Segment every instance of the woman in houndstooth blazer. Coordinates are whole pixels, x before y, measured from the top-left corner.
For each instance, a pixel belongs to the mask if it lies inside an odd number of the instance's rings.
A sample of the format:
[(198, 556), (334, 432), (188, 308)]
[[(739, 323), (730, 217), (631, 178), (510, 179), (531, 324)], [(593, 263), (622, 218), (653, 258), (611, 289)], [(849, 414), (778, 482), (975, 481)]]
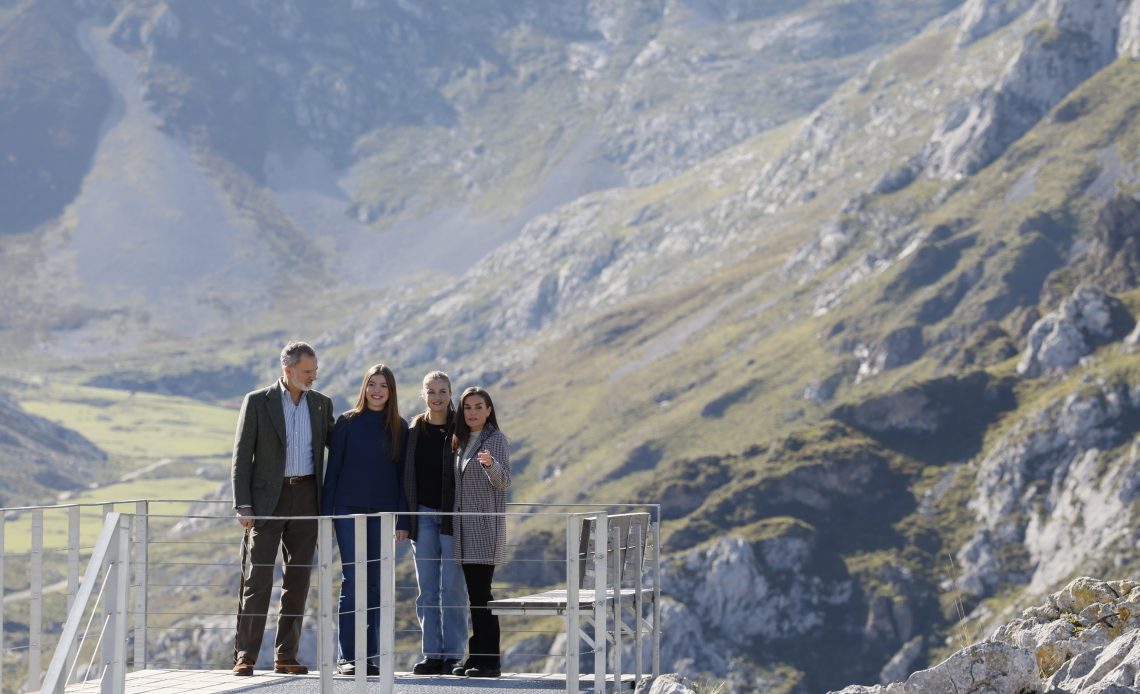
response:
[(460, 399), (460, 416), (457, 420), (452, 446), (455, 457), (455, 510), (460, 514), (455, 517), (453, 542), (455, 559), (462, 567), (469, 597), (472, 632), (468, 645), (468, 659), (454, 668), (452, 674), (473, 677), (496, 677), (500, 676), (499, 621), (486, 606), (492, 598), (491, 587), (495, 566), (505, 562), (505, 509), (507, 492), (511, 484), (509, 441), (499, 429), (491, 397), (484, 388), (472, 387), (465, 390)]

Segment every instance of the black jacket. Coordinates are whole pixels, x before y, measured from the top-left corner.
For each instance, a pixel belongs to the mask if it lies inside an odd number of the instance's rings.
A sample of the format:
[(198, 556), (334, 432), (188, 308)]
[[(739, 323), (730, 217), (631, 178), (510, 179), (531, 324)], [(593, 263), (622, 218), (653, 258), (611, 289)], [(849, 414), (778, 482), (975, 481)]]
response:
[[(409, 428), (405, 449), (403, 483), (409, 511), (418, 512), (416, 456), (418, 436), (423, 431), (419, 416)], [(448, 423), (447, 433), (440, 463), (441, 475), (441, 492), (442, 506), (440, 510), (444, 512), (454, 512), (455, 487), (453, 461), (450, 442), (454, 424), (453, 417)], [(442, 516), (441, 521), (442, 534), (453, 535), (453, 516)], [(410, 538), (417, 541), (418, 525), (418, 516), (411, 516)]]

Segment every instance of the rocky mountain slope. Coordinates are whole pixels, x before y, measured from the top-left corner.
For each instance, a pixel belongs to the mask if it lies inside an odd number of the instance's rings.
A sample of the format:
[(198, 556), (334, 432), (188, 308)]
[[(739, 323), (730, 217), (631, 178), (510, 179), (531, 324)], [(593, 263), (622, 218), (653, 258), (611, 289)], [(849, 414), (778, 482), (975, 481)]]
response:
[(107, 456), (105, 452), (74, 431), (24, 411), (17, 402), (0, 391), (0, 456), (5, 462), (0, 468), (0, 506), (11, 507), (49, 502), (60, 492), (84, 489), (96, 479), (101, 479)]
[[(413, 278), (462, 272), (481, 256), (516, 235), (524, 222), (590, 191), (663, 180), (762, 131), (808, 112), (849, 76), (946, 9), (946, 1), (884, 2), (851, 6), (829, 2), (480, 3), (461, 7), (343, 0), (317, 9), (305, 3), (244, 2), (220, 6), (173, 0), (21, 0), (0, 6), (0, 81), (6, 104), (0, 123), (8, 138), (4, 194), (12, 212), (0, 220), (0, 251), (15, 273), (6, 273), (4, 340), (72, 357), (85, 349), (127, 351), (175, 336), (201, 337), (247, 332), (250, 314), (278, 309), (294, 317), (286, 328), (302, 329), (349, 297), (357, 303)], [(292, 268), (302, 268), (307, 282), (286, 281)]]
[(852, 686), (841, 690), (840, 694), (889, 694), (949, 692), (1048, 692), (1076, 694), (1082, 692), (1124, 693), (1137, 691), (1138, 634), (1137, 601), (1140, 597), (1135, 581), (1104, 581), (1083, 577), (1073, 581), (1038, 605), (1028, 608), (1017, 618), (1001, 626), (987, 640), (967, 646), (932, 668), (911, 674), (904, 682), (897, 681), (884, 686)]
[[(552, 393), (559, 403), (555, 433), (546, 418), (514, 424), (529, 468), (520, 486), (529, 497), (601, 499), (635, 483), (644, 498), (665, 500), (668, 548), (695, 576), (666, 575), (676, 606), (667, 611), (678, 630), (670, 657), (692, 676), (704, 671), (729, 678), (740, 691), (816, 691), (836, 684), (837, 671), (864, 682), (939, 656), (954, 616), (950, 591), (960, 591), (972, 621), (985, 625), (1000, 605), (1042, 594), (1076, 572), (1135, 570), (1132, 507), (1135, 357), (1129, 342), (1137, 309), (1135, 100), (1133, 6), (1052, 2), (965, 4), (843, 86), (797, 128), (771, 132), (632, 197), (617, 190), (590, 196), (530, 223), (516, 242), (433, 295), (407, 296), (381, 310), (366, 333), (355, 332), (349, 364), (381, 351), (399, 364), (443, 358), (461, 367), (461, 381), (499, 384), (517, 412), (547, 412)], [(776, 546), (792, 568), (775, 568), (763, 558), (765, 545)], [(455, 326), (445, 335), (431, 333), (438, 324)]]
[[(165, 379), (224, 365), (256, 383), (280, 339), (302, 333), (320, 348), (323, 388), (345, 398), (368, 363), (394, 364), (410, 411), (421, 372), (442, 366), (462, 385), (489, 385), (515, 448), (515, 499), (537, 501), (660, 500), (664, 519), (665, 669), (728, 680), (731, 691), (807, 692), (896, 680), (953, 652), (961, 629), (982, 634), (1077, 574), (1136, 577), (1140, 564), (1135, 534), (1140, 291), (1140, 1), (969, 0), (965, 2), (695, 1), (500, 5), (447, 13), (435, 4), (353, 2), (314, 17), (299, 3), (106, 2), (81, 2), (77, 37), (119, 100), (77, 197), (27, 231), (3, 236), (3, 255), (35, 271), (3, 278), (20, 308), (6, 311), (3, 338), (50, 355), (130, 355), (130, 368), (87, 358), (77, 373), (103, 382), (160, 383), (124, 372), (153, 364)], [(101, 210), (108, 171), (130, 170), (155, 186), (136, 199), (147, 223), (117, 225)], [(176, 229), (199, 230), (193, 218), (170, 227), (162, 217), (185, 193), (216, 235), (155, 242)], [(165, 289), (114, 267), (145, 262), (171, 281)], [(4, 17), (44, 17), (40, 4), (10, 3)], [(325, 289), (297, 292), (296, 271)], [(100, 253), (94, 234), (109, 234), (114, 252)], [(85, 257), (107, 265), (84, 278)], [(97, 289), (98, 311), (79, 300)]]

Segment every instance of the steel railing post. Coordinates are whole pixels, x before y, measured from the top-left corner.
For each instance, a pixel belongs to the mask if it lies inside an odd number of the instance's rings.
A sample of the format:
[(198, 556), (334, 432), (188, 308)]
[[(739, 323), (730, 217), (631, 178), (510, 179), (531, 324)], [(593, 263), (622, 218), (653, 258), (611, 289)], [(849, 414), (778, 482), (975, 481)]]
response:
[[(107, 624), (112, 615), (107, 607), (114, 602), (113, 590), (112, 594), (106, 599), (102, 601), (100, 605), (102, 624)], [(109, 656), (107, 653), (107, 642), (101, 639), (98, 643), (99, 652), (98, 650), (99, 662), (105, 665), (109, 660)], [(103, 520), (104, 524), (110, 516), (115, 513), (115, 503), (106, 503), (102, 505)]]
[[(68, 507), (68, 527), (67, 592), (66, 605), (69, 614), (75, 604), (75, 600), (79, 587), (79, 573), (81, 544), (80, 535), (80, 527), (81, 507), (77, 505)], [(69, 663), (76, 657), (78, 644), (78, 640), (72, 640), (66, 645)], [(58, 647), (64, 647), (62, 639)]]
[(660, 521), (661, 517), (659, 505), (655, 505), (656, 518), (652, 525), (653, 531), (653, 595), (652, 654), (653, 678), (660, 677), (661, 624), (660, 620), (661, 606), (660, 539)]
[(634, 570), (634, 615), (633, 643), (635, 667), (635, 688), (640, 684), (644, 671), (642, 637), (642, 620), (644, 608), (642, 596), (643, 585), (642, 566), (643, 556), (642, 545), (645, 535), (640, 517), (636, 524), (631, 527), (631, 537), (630, 542), (634, 553), (632, 566)]
[(146, 652), (148, 621), (147, 617), (149, 580), (148, 564), (149, 542), (149, 501), (136, 501), (136, 512), (133, 519), (135, 532), (135, 552), (134, 559), (135, 563), (134, 642), (133, 669), (146, 669)]
[(126, 613), (129, 589), (130, 517), (125, 515), (109, 515), (108, 522), (113, 520), (115, 527), (108, 551), (107, 588), (104, 594), (104, 613), (108, 621), (102, 644), (102, 673), (100, 685), (100, 694), (122, 694), (125, 688), (125, 664), (127, 629)]
[(619, 524), (614, 524), (610, 530), (610, 541), (612, 549), (612, 577), (609, 582), (613, 588), (614, 649), (613, 654), (615, 691), (620, 691), (621, 687), (622, 665), (622, 616), (621, 593), (621, 561), (623, 554), (621, 531)]
[(79, 582), (80, 544), (80, 515), (81, 507), (76, 505), (68, 508), (67, 551), (68, 555), (67, 572), (67, 590), (66, 605), (69, 612), (73, 605)]
[(381, 586), (379, 624), (379, 687), (381, 694), (393, 694), (394, 686), (395, 651), (395, 561), (396, 557), (395, 536), (396, 516), (392, 513), (381, 514), (380, 540), (381, 554), (380, 576)]
[(566, 567), (567, 594), (566, 615), (566, 694), (576, 694), (579, 690), (579, 651), (580, 647), (579, 626), (579, 609), (578, 611), (580, 563), (578, 551), (581, 531), (581, 516), (574, 514), (567, 514), (566, 545), (567, 560)]
[(116, 607), (112, 628), (109, 632), (113, 658), (110, 672), (104, 674), (104, 679), (111, 675), (111, 693), (116, 694), (123, 694), (125, 687), (127, 652), (130, 576), (131, 538), (130, 534), (132, 518), (122, 514), (119, 519), (118, 540), (115, 544), (116, 548), (116, 560), (114, 582), (110, 587), (116, 594), (115, 603)]
[(604, 510), (596, 514), (594, 533), (594, 600), (593, 609), (594, 631), (594, 694), (606, 694), (606, 636), (607, 624), (606, 591), (608, 585), (607, 562), (608, 515)]
[(354, 564), (353, 568), (355, 581), (354, 596), (354, 629), (355, 691), (359, 694), (366, 694), (367, 690), (367, 600), (367, 526), (368, 516), (358, 514), (353, 516), (354, 526)]
[(28, 691), (35, 691), (40, 688), (42, 644), (43, 559), (43, 509), (36, 509), (31, 512), (31, 544), (29, 574), (29, 591), (30, 595), (29, 614), (29, 646), (27, 680)]
[(333, 551), (332, 528), (332, 518), (322, 516), (318, 521), (318, 650), (320, 680), (320, 691), (324, 694), (331, 694), (334, 685), (332, 678), (335, 665), (335, 646), (333, 640), (332, 579), (332, 559)]

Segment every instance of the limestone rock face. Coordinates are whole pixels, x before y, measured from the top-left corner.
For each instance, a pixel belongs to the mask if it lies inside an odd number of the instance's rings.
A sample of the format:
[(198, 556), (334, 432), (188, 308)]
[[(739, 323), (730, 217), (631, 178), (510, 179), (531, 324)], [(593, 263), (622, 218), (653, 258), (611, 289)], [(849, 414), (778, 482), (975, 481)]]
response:
[[(968, 505), (979, 527), (957, 554), (962, 573), (959, 586), (968, 593), (982, 596), (1000, 582), (1028, 582), (1031, 590), (1044, 591), (1071, 573), (1092, 553), (1110, 551), (1115, 542), (1126, 542), (1132, 525), (1132, 500), (1137, 496), (1140, 479), (1140, 459), (1124, 447), (1135, 438), (1134, 418), (1140, 403), (1140, 387), (1121, 382), (1089, 382), (1085, 389), (1060, 397), (1014, 423), (976, 464), (976, 490)], [(1025, 557), (1020, 563), (1009, 560), (1010, 550)]]
[(1042, 604), (1025, 610), (1019, 617), (1002, 626), (988, 639), (959, 651), (935, 667), (912, 674), (904, 681), (882, 686), (849, 686), (839, 694), (931, 694), (968, 692), (1102, 694), (1140, 691), (1140, 584), (1133, 580), (1105, 581), (1081, 576), (1063, 589), (1048, 596)]
[(961, 9), (962, 19), (956, 43), (960, 48), (987, 36), (1016, 18), (1033, 4), (1035, 0), (968, 0)]
[(733, 692), (763, 691), (773, 686), (776, 674), (756, 669), (742, 657), (756, 643), (789, 645), (836, 626), (835, 610), (850, 604), (854, 597), (854, 584), (848, 579), (826, 580), (808, 569), (816, 554), (814, 533), (802, 525), (774, 537), (753, 542), (727, 535), (709, 544), (669, 558), (662, 565), (662, 581), (670, 595), (662, 601), (662, 623), (668, 625), (662, 636), (662, 666), (696, 680), (711, 673), (730, 673), (728, 680)]
[(1108, 295), (1100, 287), (1085, 285), (1077, 288), (1069, 298), (1065, 299), (1057, 310), (1044, 316), (1034, 324), (1029, 333), (1026, 348), (1017, 366), (1018, 373), (1024, 376), (1063, 373), (1074, 366), (1095, 347), (1123, 336), (1116, 334), (1114, 315), (1119, 312), (1119, 301)]
[(841, 690), (839, 694), (918, 694), (1005, 693), (1040, 692), (1040, 679), (1037, 675), (1037, 666), (1032, 652), (1005, 643), (983, 642), (959, 651), (935, 667), (912, 674), (905, 682), (873, 687), (852, 686)]
[(921, 653), (923, 636), (915, 636), (902, 647), (887, 663), (880, 672), (880, 682), (887, 684), (905, 679), (911, 670), (911, 666)]
[(1124, 14), (1121, 24), (1117, 47), (1118, 54), (1130, 56), (1134, 60), (1140, 58), (1140, 2), (1132, 0)]
[(643, 683), (639, 683), (637, 689), (637, 694), (694, 694), (694, 690), (689, 687), (684, 679), (678, 675), (672, 673), (668, 674), (664, 674), (650, 681)]
[[(1038, 3), (1025, 15), (1036, 24), (1024, 30), (1021, 49), (1008, 65), (1000, 79), (950, 115), (932, 138), (929, 153), (930, 170), (940, 178), (951, 179), (974, 173), (988, 164), (1025, 132), (1075, 87), (1115, 58), (1118, 44), (1117, 34), (1125, 20), (1120, 4), (1114, 0), (1050, 0)], [(967, 43), (1007, 22), (1025, 9), (1024, 3), (976, 2), (967, 7), (959, 43)]]
[[(808, 633), (824, 625), (824, 606), (846, 598), (850, 589), (836, 593), (817, 578), (796, 576), (795, 571), (810, 559), (811, 544), (808, 538), (787, 538), (766, 547), (759, 558), (755, 555), (751, 544), (739, 538), (726, 537), (715, 541), (710, 547), (687, 553), (681, 562), (672, 563), (663, 580), (673, 595), (694, 609), (704, 623), (717, 626), (722, 633), (744, 637), (787, 638)], [(773, 585), (782, 579), (790, 579), (790, 586)], [(789, 574), (773, 578), (772, 574), (781, 573)]]

